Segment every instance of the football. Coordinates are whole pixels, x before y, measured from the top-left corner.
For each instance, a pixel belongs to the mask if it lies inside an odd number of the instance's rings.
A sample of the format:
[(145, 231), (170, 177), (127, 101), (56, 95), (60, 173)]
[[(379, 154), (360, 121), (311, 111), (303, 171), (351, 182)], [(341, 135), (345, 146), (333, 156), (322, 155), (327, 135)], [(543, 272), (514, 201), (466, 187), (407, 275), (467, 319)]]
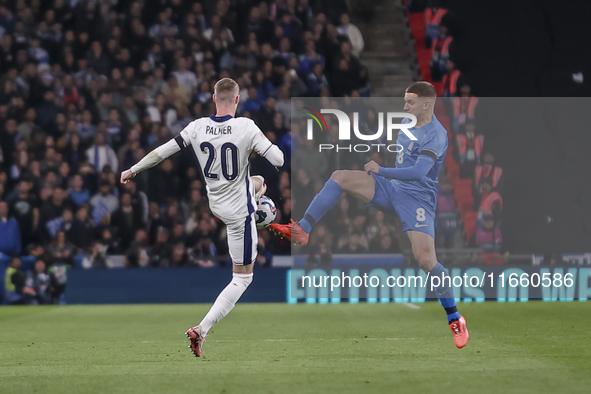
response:
[(276, 217), (277, 209), (275, 204), (272, 199), (266, 196), (262, 196), (259, 200), (257, 209), (255, 213), (255, 217), (257, 228), (261, 229), (269, 226)]

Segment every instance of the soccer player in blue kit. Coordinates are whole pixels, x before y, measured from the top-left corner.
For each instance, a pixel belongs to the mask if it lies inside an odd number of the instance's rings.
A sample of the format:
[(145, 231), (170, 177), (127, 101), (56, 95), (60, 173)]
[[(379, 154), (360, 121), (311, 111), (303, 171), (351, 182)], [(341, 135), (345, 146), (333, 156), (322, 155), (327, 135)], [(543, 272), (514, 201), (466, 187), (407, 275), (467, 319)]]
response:
[[(364, 170), (336, 170), (308, 207), (303, 218), (297, 222), (293, 221), (288, 225), (271, 224), (270, 228), (277, 234), (304, 245), (308, 243), (309, 234), (312, 228), (322, 217), (325, 213), (336, 205), (342, 193), (346, 192), (370, 206), (398, 216), (403, 224), (403, 229), (411, 241), (413, 253), (421, 268), (431, 276), (447, 275), (444, 267), (437, 261), (434, 238), (435, 234), (434, 221), (437, 202), (437, 191), (438, 175), (443, 164), (448, 146), (447, 132), (433, 112), (436, 99), (436, 89), (429, 82), (415, 82), (406, 89), (404, 110), (417, 117), (417, 124), (408, 130), (416, 137), (416, 141), (411, 140), (403, 131), (398, 134), (397, 144), (402, 147), (396, 158), (396, 168), (384, 168), (372, 160), (364, 166)], [(469, 335), (464, 317), (457, 311), (453, 291), (448, 280), (442, 281), (442, 285), (435, 289), (439, 299), (446, 312), (449, 325), (454, 337), (455, 345), (460, 349), (468, 343)], [(409, 123), (410, 119), (404, 119), (402, 123)]]

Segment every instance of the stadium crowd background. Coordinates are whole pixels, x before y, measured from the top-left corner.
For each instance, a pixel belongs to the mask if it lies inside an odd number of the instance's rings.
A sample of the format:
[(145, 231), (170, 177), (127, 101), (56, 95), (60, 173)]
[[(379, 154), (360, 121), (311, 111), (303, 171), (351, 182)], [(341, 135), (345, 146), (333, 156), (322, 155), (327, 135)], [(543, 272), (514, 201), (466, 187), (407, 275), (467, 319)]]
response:
[[(63, 291), (64, 267), (103, 268), (113, 265), (132, 267), (205, 267), (228, 264), (224, 226), (209, 212), (204, 183), (191, 150), (185, 151), (142, 173), (127, 185), (119, 185), (119, 171), (128, 168), (152, 149), (179, 133), (192, 119), (214, 113), (212, 87), (219, 78), (232, 77), (240, 84), (241, 104), (238, 115), (252, 117), (267, 136), (285, 152), (288, 164), (278, 172), (256, 154), (252, 158), (251, 173), (264, 175), (270, 188), (267, 194), (278, 204), (278, 221), (286, 223), (292, 215), (291, 187), (307, 192), (297, 206), (304, 208), (335, 168), (360, 168), (369, 157), (350, 156), (345, 160), (319, 157), (298, 131), (290, 129), (291, 96), (369, 96), (369, 75), (358, 59), (364, 44), (358, 29), (349, 22), (346, 0), (290, 0), (233, 2), (229, 0), (180, 1), (20, 1), (0, 2), (0, 253), (13, 257), (5, 283), (6, 290), (21, 289), (14, 299), (41, 302), (58, 299)], [(330, 263), (332, 253), (396, 253), (406, 245), (396, 219), (362, 206), (345, 195), (323, 225), (316, 226), (312, 242), (305, 250), (313, 262)], [(441, 247), (466, 243), (457, 237), (457, 210), (448, 179), (443, 175), (440, 190), (440, 211), (448, 211)], [(258, 265), (270, 266), (273, 254), (289, 254), (291, 245), (264, 230), (260, 232)], [(457, 158), (471, 178), (483, 153), (473, 146)], [(470, 115), (455, 125), (454, 132), (472, 141)], [(19, 256), (30, 263), (31, 270), (23, 273)], [(493, 212), (479, 213), (482, 224)], [(372, 157), (387, 165), (389, 157)], [(45, 289), (27, 294), (22, 288)], [(457, 92), (470, 96), (462, 84)], [(449, 78), (453, 70), (445, 69), (443, 78)], [(291, 176), (290, 160), (298, 171)], [(493, 235), (498, 222), (498, 216), (494, 218)], [(489, 224), (478, 227), (491, 232)]]

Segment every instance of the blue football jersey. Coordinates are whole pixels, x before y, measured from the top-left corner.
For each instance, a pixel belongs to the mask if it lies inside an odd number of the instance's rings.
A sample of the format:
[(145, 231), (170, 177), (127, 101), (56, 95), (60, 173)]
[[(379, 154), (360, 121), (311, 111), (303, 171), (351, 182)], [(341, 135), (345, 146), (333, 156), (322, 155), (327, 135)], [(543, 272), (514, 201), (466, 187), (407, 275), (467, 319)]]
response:
[[(397, 153), (396, 162), (396, 168), (404, 168), (414, 166), (421, 153), (428, 150), (436, 159), (434, 165), (424, 178), (419, 181), (406, 181), (392, 180), (397, 186), (410, 191), (414, 190), (419, 191), (428, 191), (437, 193), (438, 176), (445, 158), (448, 146), (448, 142), (447, 131), (433, 114), (433, 121), (420, 128), (413, 127), (408, 129), (417, 139), (416, 141), (411, 140), (404, 132), (400, 131), (396, 143), (403, 147), (402, 151)], [(410, 119), (406, 118), (401, 123), (410, 123)]]

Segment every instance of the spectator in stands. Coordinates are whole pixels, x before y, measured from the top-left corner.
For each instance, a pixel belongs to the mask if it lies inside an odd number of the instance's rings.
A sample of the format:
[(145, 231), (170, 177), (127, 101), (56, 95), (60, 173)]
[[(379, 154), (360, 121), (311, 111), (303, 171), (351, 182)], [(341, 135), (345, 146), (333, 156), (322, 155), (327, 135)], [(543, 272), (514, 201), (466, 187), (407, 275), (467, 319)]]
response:
[(182, 57), (178, 59), (178, 70), (172, 73), (181, 86), (184, 86), (188, 88), (190, 93), (196, 90), (199, 82), (194, 72), (188, 70), (188, 63), (186, 58)]
[(64, 264), (73, 265), (73, 261), (75, 254), (75, 249), (74, 245), (67, 240), (66, 235), (64, 231), (59, 231), (56, 235), (53, 240), (49, 246), (48, 250), (51, 260), (51, 264)]
[(476, 167), (481, 163), (481, 157), (484, 140), (484, 136), (475, 133), (475, 125), (472, 119), (468, 119), (464, 127), (461, 128), (460, 133), (456, 137), (456, 147), (454, 150), (457, 162), (460, 166), (460, 177), (464, 179), (472, 178)]
[(329, 87), (328, 81), (326, 77), (323, 73), (323, 69), (321, 65), (317, 63), (313, 67), (313, 71), (307, 75), (307, 81), (306, 81), (308, 88), (307, 96), (319, 96), (322, 89), (328, 89)]
[(25, 174), (28, 170), (29, 161), (29, 157), (26, 150), (18, 150), (15, 154), (16, 159), (14, 163), (10, 167), (10, 171), (9, 175), (11, 182), (16, 182), (20, 178), (22, 174)]
[[(69, 164), (73, 173), (78, 173), (79, 171), (80, 175), (84, 175), (81, 169), (82, 163), (86, 160), (84, 148), (77, 133), (72, 133), (69, 137), (63, 150), (63, 157)], [(86, 166), (89, 171), (94, 169), (87, 165)]]
[(348, 13), (343, 13), (340, 18), (341, 25), (338, 28), (338, 33), (342, 35), (347, 37), (351, 44), (352, 49), (352, 53), (355, 57), (359, 58), (361, 53), (364, 48), (364, 41), (361, 33), (358, 28), (354, 25), (350, 23), (350, 18)]
[(38, 201), (31, 192), (33, 185), (32, 179), (23, 177), (17, 186), (17, 194), (16, 198), (10, 201), (9, 208), (10, 215), (14, 217), (18, 222), (21, 234), (21, 245), (25, 246), (35, 241), (39, 222), (39, 205)]
[(82, 262), (82, 268), (89, 269), (103, 269), (108, 267), (108, 260), (109, 258), (106, 254), (104, 246), (98, 241), (94, 241), (87, 251), (84, 255)]
[(4, 289), (5, 292), (4, 297), (9, 304), (27, 304), (35, 295), (35, 290), (26, 286), (26, 274), (21, 270), (22, 264), (20, 258), (14, 256), (11, 260), (10, 266), (6, 269)]
[(438, 36), (433, 41), (431, 51), (431, 59), (429, 65), (431, 72), (431, 77), (434, 82), (438, 82), (442, 80), (444, 74), (448, 71), (446, 63), (449, 58), (449, 47), (453, 40), (452, 36), (448, 36), (448, 28), (444, 24), (440, 24), (438, 30)]
[[(201, 266), (210, 266), (215, 265), (215, 259), (218, 254), (217, 249), (213, 241), (213, 234), (209, 233), (201, 234), (201, 237), (197, 244), (193, 249), (194, 256), (198, 259)], [(177, 246), (182, 245), (180, 242)]]
[(348, 242), (344, 246), (339, 249), (339, 253), (348, 254), (359, 254), (368, 253), (368, 249), (360, 244), (360, 240), (362, 235), (359, 231), (353, 231), (348, 238)]
[(185, 227), (182, 222), (178, 222), (173, 226), (171, 235), (169, 239), (169, 242), (174, 245), (181, 243), (185, 245), (187, 241), (187, 237), (185, 233)]
[(0, 253), (5, 254), (10, 256), (19, 254), (21, 251), (21, 234), (18, 222), (14, 217), (9, 217), (9, 208), (7, 203), (3, 201), (0, 201)]
[(502, 249), (502, 237), (500, 228), (495, 225), (495, 216), (486, 214), (483, 218), (481, 226), (477, 226), (476, 230), (469, 243), (469, 246), (474, 247), (482, 248), (484, 252), (491, 253), (499, 253)]
[(151, 201), (155, 201), (160, 204), (164, 204), (170, 199), (176, 199), (179, 194), (179, 179), (175, 175), (174, 170), (175, 170), (173, 162), (171, 159), (166, 159), (150, 173), (150, 183), (148, 189), (148, 197)]
[(50, 255), (44, 246), (40, 244), (30, 244), (28, 247), (28, 255), (34, 257), (38, 260), (40, 259), (44, 261), (48, 261), (52, 260)]
[(86, 154), (88, 161), (94, 168), (98, 172), (102, 171), (105, 166), (109, 165), (113, 172), (118, 172), (118, 162), (117, 157), (113, 149), (106, 144), (106, 135), (102, 132), (96, 132), (94, 143), (90, 148), (87, 149)]
[(181, 214), (179, 211), (179, 205), (177, 201), (173, 199), (171, 199), (168, 206), (165, 214), (163, 218), (163, 226), (169, 230), (172, 231), (175, 224), (181, 221)]
[(361, 212), (357, 212), (352, 221), (351, 226), (351, 232), (356, 232), (360, 234), (359, 239), (359, 244), (363, 247), (369, 250), (369, 242), (366, 236), (364, 231), (367, 220), (367, 215)]
[(392, 236), (388, 231), (375, 239), (370, 245), (369, 252), (376, 254), (385, 254), (402, 253), (397, 239)]
[(448, 58), (445, 62), (445, 70), (447, 72), (443, 76), (443, 89), (441, 97), (455, 97), (458, 90), (458, 84), (460, 80), (461, 76), (461, 72), (457, 69), (455, 64), (452, 60)]
[[(369, 224), (365, 228), (365, 234), (367, 238), (370, 243), (376, 239), (379, 235), (384, 233), (393, 234), (395, 233), (395, 227), (388, 223), (387, 224), (385, 212), (377, 210), (370, 216), (370, 220)], [(383, 232), (384, 227), (387, 231)]]
[(118, 229), (108, 226), (101, 226), (99, 233), (101, 234), (99, 241), (100, 241), (103, 246), (104, 250), (107, 255), (115, 255), (122, 254), (124, 250), (122, 249), (120, 243), (120, 239), (116, 235)]
[(489, 152), (483, 155), (483, 165), (476, 166), (472, 185), (473, 189), (474, 206), (477, 210), (482, 199), (481, 190), (480, 186), (484, 182), (489, 182), (492, 187), (491, 191), (498, 192), (501, 196), (504, 184), (503, 171), (501, 167), (494, 165), (494, 155)]
[(476, 110), (479, 100), (479, 98), (475, 97), (471, 94), (471, 89), (465, 78), (459, 79), (459, 96), (452, 98), (453, 115), (452, 118), (453, 122), (452, 125), (452, 129), (455, 134), (458, 134), (460, 127), (466, 124), (468, 120), (474, 121)]
[(179, 243), (174, 246), (170, 260), (170, 267), (174, 267), (200, 266), (195, 261), (189, 254), (185, 247), (182, 243)]
[(141, 221), (142, 225), (147, 221), (148, 215), (148, 207), (149, 203), (146, 195), (142, 190), (138, 190), (136, 182), (133, 181), (135, 180), (131, 180), (124, 185), (124, 190), (131, 195), (131, 203), (135, 211), (140, 212)]
[(169, 236), (169, 231), (164, 228), (160, 228), (158, 232), (155, 245), (152, 246), (149, 253), (149, 265), (152, 267), (168, 267), (170, 263), (170, 259), (172, 255), (173, 251), (173, 244), (168, 242)]
[(119, 206), (119, 202), (117, 198), (111, 192), (111, 183), (106, 179), (102, 179), (99, 183), (99, 192), (92, 197), (90, 201), (91, 206), (95, 209), (100, 206), (104, 207), (106, 213), (111, 214), (117, 210)]
[(161, 215), (159, 205), (155, 202), (150, 202), (149, 207), (148, 219), (146, 222), (145, 228), (147, 229), (148, 239), (149, 237), (150, 244), (154, 244), (156, 242), (157, 234), (159, 228), (164, 226), (164, 221)]
[(66, 238), (69, 240), (71, 239), (73, 223), (74, 219), (73, 215), (73, 211), (71, 209), (67, 208), (66, 210), (65, 208), (59, 222), (59, 227), (56, 226), (56, 230), (62, 231), (66, 234)]
[(485, 216), (489, 215), (493, 216), (495, 226), (500, 226), (500, 222), (503, 205), (503, 201), (499, 193), (492, 190), (492, 185), (486, 180), (481, 182), (479, 189), (482, 196), (482, 199), (479, 207), (477, 219), (477, 227), (481, 227)]
[(243, 110), (252, 113), (257, 113), (260, 109), (263, 103), (261, 101), (258, 96), (258, 90), (253, 86), (251, 86), (248, 90), (248, 100), (245, 101), (243, 105)]
[(76, 247), (82, 250), (87, 250), (91, 245), (95, 237), (95, 228), (90, 219), (87, 205), (83, 205), (78, 208), (72, 226), (70, 240)]
[(147, 234), (142, 228), (136, 232), (134, 240), (126, 253), (126, 264), (128, 268), (138, 268), (147, 266), (149, 263), (149, 248)]
[(31, 138), (32, 133), (35, 128), (36, 112), (34, 108), (28, 108), (25, 113), (25, 117), (23, 121), (19, 125), (17, 128), (18, 134), (18, 139), (29, 143)]
[(426, 27), (425, 32), (425, 40), (426, 48), (431, 48), (432, 42), (434, 40), (438, 37), (439, 33), (439, 27), (443, 17), (447, 13), (447, 9), (436, 7), (427, 7), (425, 11), (425, 23)]
[(361, 66), (359, 60), (352, 55), (350, 42), (341, 42), (341, 54), (335, 58), (332, 68), (332, 74), (333, 72), (331, 83), (335, 96), (339, 96), (350, 95), (352, 91), (361, 87)]
[(142, 227), (142, 212), (132, 205), (132, 195), (128, 192), (123, 192), (120, 197), (120, 205), (118, 209), (114, 211), (111, 217), (110, 225), (118, 229), (121, 241), (121, 246), (123, 249), (127, 249), (133, 239), (133, 234)]
[(46, 271), (46, 263), (42, 260), (37, 260), (32, 270), (26, 273), (25, 287), (34, 290), (35, 294), (29, 302), (29, 304), (36, 305), (50, 304), (52, 291), (51, 284), (51, 277)]
[(89, 201), (90, 197), (90, 192), (86, 189), (84, 189), (84, 182), (82, 176), (77, 174), (71, 179), (70, 184), (70, 188), (68, 192), (69, 197), (73, 203), (77, 206), (79, 206)]

